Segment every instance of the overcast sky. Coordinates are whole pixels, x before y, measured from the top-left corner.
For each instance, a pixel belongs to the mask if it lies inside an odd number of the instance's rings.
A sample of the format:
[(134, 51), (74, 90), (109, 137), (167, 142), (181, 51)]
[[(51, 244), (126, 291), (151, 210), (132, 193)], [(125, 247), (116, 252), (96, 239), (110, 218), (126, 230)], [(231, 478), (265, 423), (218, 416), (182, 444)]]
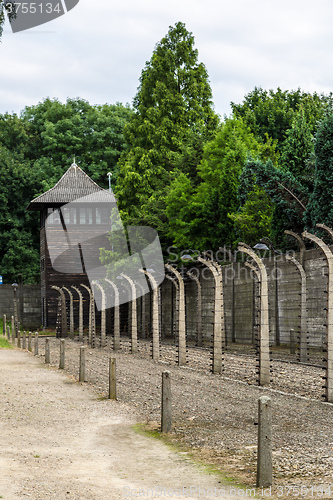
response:
[(39, 27), (13, 34), (7, 21), (0, 46), (0, 113), (19, 113), (25, 106), (37, 104), (46, 97), (57, 98), (64, 103), (68, 97), (80, 97), (94, 104), (122, 102), (132, 103), (145, 62), (150, 59), (155, 46), (168, 31), (169, 26), (181, 20), (194, 35), (199, 55), (199, 61), (204, 63), (209, 75), (216, 113), (230, 115), (230, 101), (241, 102), (246, 94), (258, 86), (267, 89), (295, 90), (299, 87), (304, 91), (329, 93), (333, 88), (333, 0), (308, 1), (304, 0), (123, 0), (80, 0), (77, 6), (63, 16)]

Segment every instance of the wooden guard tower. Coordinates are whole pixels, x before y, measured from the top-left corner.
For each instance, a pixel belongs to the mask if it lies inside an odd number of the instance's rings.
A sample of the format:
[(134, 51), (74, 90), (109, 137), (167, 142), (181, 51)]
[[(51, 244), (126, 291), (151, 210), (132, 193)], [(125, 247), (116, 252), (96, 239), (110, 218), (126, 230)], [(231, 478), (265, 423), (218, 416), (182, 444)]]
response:
[[(46, 233), (46, 223), (48, 234), (52, 233), (56, 240), (58, 233), (60, 245), (62, 240), (64, 231), (69, 231), (73, 234), (83, 230), (91, 237), (95, 250), (102, 247), (108, 248), (110, 244), (107, 235), (111, 228), (110, 218), (112, 205), (110, 199), (116, 208), (116, 201), (113, 195), (99, 186), (79, 167), (74, 162), (52, 189), (39, 196), (30, 202), (27, 210), (40, 211), (40, 259), (41, 281), (42, 315), (43, 327), (55, 326), (57, 316), (58, 292), (50, 287), (54, 286), (71, 288), (72, 284), (79, 288), (82, 283), (90, 287), (82, 257), (77, 253), (65, 252), (62, 259), (64, 272), (54, 269), (48, 247)], [(82, 286), (83, 293), (87, 293)], [(86, 202), (81, 202), (84, 197)]]

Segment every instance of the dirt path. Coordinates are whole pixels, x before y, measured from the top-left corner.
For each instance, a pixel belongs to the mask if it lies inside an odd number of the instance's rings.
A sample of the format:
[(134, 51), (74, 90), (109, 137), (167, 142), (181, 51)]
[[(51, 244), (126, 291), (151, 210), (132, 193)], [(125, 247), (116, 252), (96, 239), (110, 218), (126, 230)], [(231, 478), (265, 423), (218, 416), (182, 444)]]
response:
[[(1, 445), (0, 460), (0, 498), (11, 500), (29, 498), (36, 499), (92, 499), (105, 500), (123, 498), (188, 498), (193, 499), (218, 497), (228, 499), (235, 498), (233, 492), (229, 495), (221, 494), (223, 487), (216, 476), (209, 475), (185, 458), (154, 439), (139, 435), (131, 427), (138, 419), (129, 406), (119, 402), (99, 399), (93, 389), (85, 384), (80, 384), (61, 371), (45, 366), (41, 360), (25, 352), (14, 350), (0, 350), (0, 371), (1, 375), (0, 394)], [(220, 489), (220, 495), (213, 493)]]

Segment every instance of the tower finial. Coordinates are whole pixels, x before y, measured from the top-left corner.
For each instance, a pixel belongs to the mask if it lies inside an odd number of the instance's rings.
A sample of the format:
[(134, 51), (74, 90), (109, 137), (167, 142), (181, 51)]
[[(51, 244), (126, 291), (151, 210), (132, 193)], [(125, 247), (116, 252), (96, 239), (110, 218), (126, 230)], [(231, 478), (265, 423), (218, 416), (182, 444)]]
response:
[(75, 159), (75, 154), (74, 157), (73, 162), (71, 166), (75, 168), (75, 171), (77, 166)]

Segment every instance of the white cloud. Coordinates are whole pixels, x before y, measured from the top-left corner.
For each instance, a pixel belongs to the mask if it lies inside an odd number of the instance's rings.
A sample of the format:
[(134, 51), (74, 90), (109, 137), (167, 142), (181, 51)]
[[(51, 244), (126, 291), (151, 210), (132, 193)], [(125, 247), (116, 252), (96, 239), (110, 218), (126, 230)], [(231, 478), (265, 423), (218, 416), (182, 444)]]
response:
[(330, 0), (319, 0), (315, 3), (297, 0), (281, 0), (277, 2), (265, 0), (184, 0), (154, 1), (150, 0), (113, 2), (109, 0), (102, 0), (93, 3), (87, 0), (80, 0), (79, 4), (67, 14), (49, 23), (29, 31), (12, 34), (8, 25), (0, 46), (1, 85), (0, 92), (0, 113), (14, 111), (18, 112), (26, 105), (35, 104), (47, 96), (56, 97), (63, 101), (68, 97), (82, 97), (92, 103), (132, 102), (139, 82), (139, 78), (146, 61), (150, 59), (156, 43), (167, 33), (169, 25), (173, 25), (178, 21), (184, 22), (195, 38), (200, 60), (206, 65), (212, 86), (216, 111), (223, 115), (230, 112), (230, 101), (239, 102), (256, 85), (264, 88), (301, 89), (306, 91), (329, 92), (333, 86), (333, 71), (330, 64), (332, 41), (331, 23), (333, 8)]

